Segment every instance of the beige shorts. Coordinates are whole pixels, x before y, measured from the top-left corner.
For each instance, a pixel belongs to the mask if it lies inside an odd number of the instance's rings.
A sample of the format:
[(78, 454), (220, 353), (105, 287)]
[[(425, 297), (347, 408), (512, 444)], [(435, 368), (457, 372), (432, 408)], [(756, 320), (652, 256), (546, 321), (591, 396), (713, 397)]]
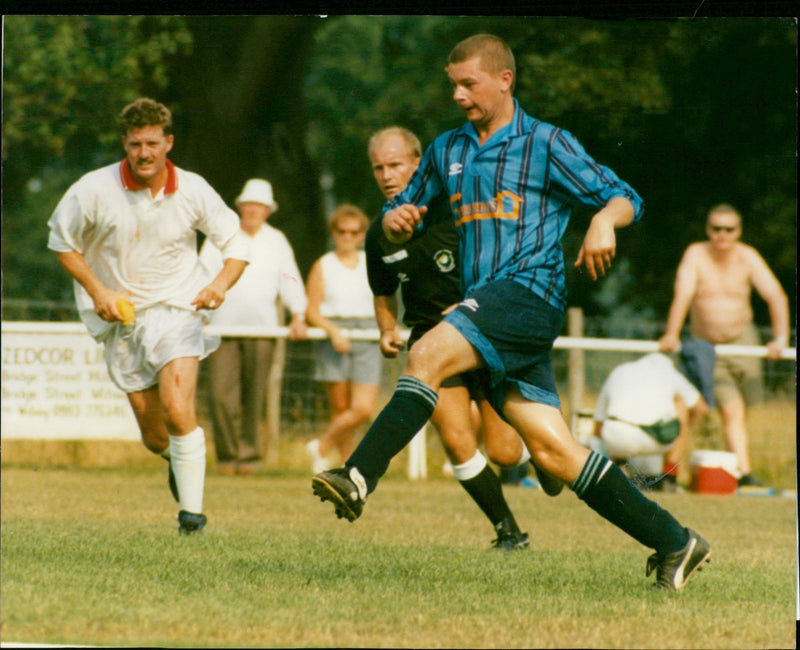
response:
[(205, 335), (203, 331), (204, 317), (199, 313), (165, 305), (156, 305), (136, 313), (136, 320), (132, 325), (114, 324), (103, 341), (108, 372), (115, 385), (127, 393), (144, 390), (157, 384), (159, 371), (172, 360), (184, 357), (195, 357), (203, 359), (219, 347), (221, 337)]
[[(763, 398), (762, 359), (758, 357), (733, 357), (717, 355), (713, 376), (715, 400), (718, 406), (722, 406), (740, 397), (749, 405), (759, 403)], [(754, 346), (761, 344), (755, 328), (751, 323), (739, 337), (726, 343), (731, 345)]]

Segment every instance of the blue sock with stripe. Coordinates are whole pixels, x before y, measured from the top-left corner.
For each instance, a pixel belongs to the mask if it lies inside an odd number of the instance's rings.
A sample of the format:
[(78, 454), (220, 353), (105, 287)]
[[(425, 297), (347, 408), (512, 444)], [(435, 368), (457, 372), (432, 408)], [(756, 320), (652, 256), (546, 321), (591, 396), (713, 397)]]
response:
[(355, 466), (366, 480), (369, 494), (374, 491), (378, 481), (385, 473), (393, 457), (408, 444), (425, 424), (432, 414), (438, 399), (437, 393), (423, 382), (411, 376), (403, 375), (399, 379), (391, 399), (374, 421), (361, 442), (344, 465), (349, 468)]
[(604, 456), (592, 451), (588, 459), (571, 488), (586, 504), (611, 523), (615, 525), (641, 543), (662, 553), (674, 552), (684, 547), (688, 540), (688, 534), (685, 528), (667, 511), (654, 502), (646, 498), (630, 481), (616, 464)]

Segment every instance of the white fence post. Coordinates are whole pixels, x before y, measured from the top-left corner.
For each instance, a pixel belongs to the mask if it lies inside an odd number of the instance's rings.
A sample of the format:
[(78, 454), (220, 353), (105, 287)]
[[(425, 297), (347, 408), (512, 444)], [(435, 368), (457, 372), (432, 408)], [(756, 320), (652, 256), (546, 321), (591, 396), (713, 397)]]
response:
[[(269, 467), (279, 467), (279, 454), (281, 423), (281, 390), (285, 366), (286, 352), (286, 337), (276, 337), (273, 341), (273, 349), (271, 363), (266, 381), (265, 399), (266, 407), (265, 429), (260, 427), (261, 439), (265, 465)], [(279, 296), (276, 300), (276, 307), (278, 326), (285, 326), (285, 310)]]
[(418, 479), (427, 477), (426, 436), (427, 422), (415, 436), (409, 444), (408, 447), (409, 454), (408, 459), (408, 475), (409, 479)]
[[(583, 349), (571, 348), (568, 353), (568, 377), (571, 431), (576, 435), (579, 415), (581, 411), (585, 384), (585, 358)], [(583, 310), (579, 307), (569, 307), (567, 313), (568, 323), (567, 321), (569, 337), (582, 338), (584, 333), (583, 318)]]

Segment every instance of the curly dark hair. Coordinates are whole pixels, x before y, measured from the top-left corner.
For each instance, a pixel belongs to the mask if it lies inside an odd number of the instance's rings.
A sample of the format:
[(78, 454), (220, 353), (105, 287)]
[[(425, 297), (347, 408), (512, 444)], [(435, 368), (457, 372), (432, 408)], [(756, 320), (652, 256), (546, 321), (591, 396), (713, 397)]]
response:
[(147, 126), (162, 126), (165, 135), (170, 135), (172, 131), (172, 115), (170, 110), (164, 105), (149, 98), (139, 98), (121, 110), (119, 117), (119, 127), (122, 135), (126, 136), (129, 130), (141, 128)]

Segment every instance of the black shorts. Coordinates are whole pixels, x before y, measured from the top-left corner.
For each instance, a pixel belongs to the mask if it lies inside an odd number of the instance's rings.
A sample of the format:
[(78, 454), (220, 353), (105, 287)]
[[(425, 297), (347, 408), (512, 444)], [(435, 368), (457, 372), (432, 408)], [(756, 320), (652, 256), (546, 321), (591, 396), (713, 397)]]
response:
[(487, 368), (481, 368), (476, 370), (470, 371), (449, 377), (442, 382), (440, 387), (445, 388), (463, 386), (467, 388), (471, 400), (478, 401), (488, 399), (491, 393), (491, 388), (490, 375)]
[(526, 399), (560, 408), (550, 357), (553, 343), (561, 331), (563, 312), (544, 301), (518, 282), (511, 280), (498, 280), (490, 283), (472, 292), (444, 320), (457, 328), (482, 356), (490, 371), (491, 393), (490, 398), (496, 410), (500, 411), (509, 383), (515, 384)]

